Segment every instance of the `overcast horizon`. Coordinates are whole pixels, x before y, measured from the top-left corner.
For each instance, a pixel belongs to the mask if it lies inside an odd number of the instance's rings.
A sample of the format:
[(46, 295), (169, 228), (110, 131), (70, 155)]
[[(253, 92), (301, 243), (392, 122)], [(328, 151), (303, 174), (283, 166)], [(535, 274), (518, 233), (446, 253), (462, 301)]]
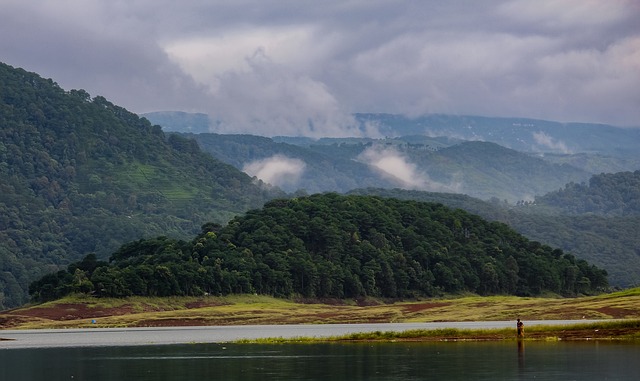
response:
[(431, 113), (527, 118), (640, 127), (640, 2), (631, 0), (561, 0), (413, 1), (367, 0), (310, 2), (298, 0), (276, 1), (193, 1), (141, 0), (137, 1), (49, 0), (38, 1), (0, 0), (0, 61), (54, 79), (63, 89), (84, 89), (93, 96), (100, 95), (133, 112), (171, 111), (204, 112), (220, 122), (213, 132), (270, 135), (339, 136), (359, 135), (351, 114), (363, 112), (403, 114), (412, 117)]

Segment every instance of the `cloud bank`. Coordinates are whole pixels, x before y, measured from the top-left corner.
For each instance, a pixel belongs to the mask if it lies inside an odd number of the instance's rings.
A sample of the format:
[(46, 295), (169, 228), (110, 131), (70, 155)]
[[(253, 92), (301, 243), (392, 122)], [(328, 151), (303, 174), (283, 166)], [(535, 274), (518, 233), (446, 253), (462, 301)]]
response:
[(308, 2), (283, 0), (203, 1), (142, 0), (131, 2), (87, 0), (3, 0), (0, 16), (0, 50), (3, 62), (52, 78), (66, 89), (80, 88), (137, 112), (169, 110), (210, 113), (219, 132), (247, 132), (264, 135), (357, 136), (368, 134), (355, 128), (350, 115), (355, 112), (387, 112), (413, 116), (432, 113), (522, 117), (640, 127), (640, 3), (635, 0), (489, 0), (485, 1), (335, 0)]

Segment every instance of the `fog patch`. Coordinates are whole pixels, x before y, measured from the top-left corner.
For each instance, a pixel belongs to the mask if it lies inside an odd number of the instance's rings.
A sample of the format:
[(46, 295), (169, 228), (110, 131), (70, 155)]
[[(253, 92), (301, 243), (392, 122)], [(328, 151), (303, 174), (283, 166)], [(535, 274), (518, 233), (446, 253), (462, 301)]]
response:
[(306, 164), (302, 160), (288, 157), (283, 155), (275, 155), (268, 158), (258, 160), (245, 164), (242, 170), (250, 176), (254, 176), (266, 183), (286, 189), (291, 188), (295, 188), (306, 168)]
[(564, 154), (568, 154), (572, 153), (565, 143), (561, 140), (557, 140), (543, 132), (541, 131), (532, 133), (535, 143), (540, 146), (545, 147)]
[(357, 157), (359, 160), (377, 169), (382, 176), (395, 182), (402, 188), (407, 189), (441, 192), (448, 192), (459, 193), (462, 187), (460, 183), (445, 184), (432, 180), (427, 173), (421, 170), (416, 164), (411, 162), (408, 158), (395, 148), (374, 146), (367, 149)]

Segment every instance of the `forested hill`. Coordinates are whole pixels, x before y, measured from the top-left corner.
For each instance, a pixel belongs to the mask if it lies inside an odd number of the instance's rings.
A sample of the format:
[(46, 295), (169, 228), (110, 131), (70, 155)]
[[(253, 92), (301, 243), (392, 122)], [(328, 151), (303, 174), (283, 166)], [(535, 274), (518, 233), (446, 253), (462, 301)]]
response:
[(94, 98), (82, 90), (65, 91), (51, 80), (4, 64), (0, 66), (0, 308), (19, 305), (26, 301), (28, 284), (41, 275), (93, 252), (105, 258), (124, 242), (160, 234), (181, 237), (192, 237), (206, 221), (226, 222), (232, 217), (249, 209), (261, 207), (267, 199), (283, 196), (282, 192), (254, 184), (250, 177), (200, 151), (196, 143), (177, 136), (166, 138), (160, 128), (99, 96)]
[(536, 203), (540, 205), (549, 206), (569, 214), (590, 214), (610, 216), (640, 216), (640, 170), (633, 172), (623, 172), (597, 175), (592, 177), (587, 184), (570, 183), (563, 189), (536, 198)]
[(329, 193), (300, 198), (275, 200), (232, 220), (224, 227), (213, 224), (205, 225), (201, 234), (190, 242), (161, 238), (136, 241), (123, 246), (111, 256), (110, 263), (100, 263), (92, 256), (70, 266), (68, 270), (49, 275), (32, 284), (30, 291), (37, 301), (56, 298), (71, 292), (86, 292), (101, 296), (152, 295), (189, 295), (243, 293), (255, 293), (282, 296), (349, 298), (372, 296), (389, 298), (438, 295), (444, 292), (472, 292), (482, 294), (538, 295), (547, 291), (568, 295), (593, 292), (607, 286), (606, 272), (559, 250), (528, 240), (502, 223), (489, 222), (459, 209), (450, 209), (440, 204), (365, 196), (343, 196)]
[(608, 280), (611, 286), (627, 288), (640, 285), (640, 257), (636, 249), (640, 246), (640, 214), (620, 216), (610, 215), (598, 215), (591, 213), (571, 215), (548, 205), (533, 203), (521, 203), (513, 205), (496, 200), (484, 201), (463, 195), (392, 189), (367, 188), (354, 190), (348, 193), (440, 203), (452, 208), (460, 208), (489, 220), (506, 223), (519, 233), (530, 239), (550, 246), (559, 248), (606, 270), (608, 274)]

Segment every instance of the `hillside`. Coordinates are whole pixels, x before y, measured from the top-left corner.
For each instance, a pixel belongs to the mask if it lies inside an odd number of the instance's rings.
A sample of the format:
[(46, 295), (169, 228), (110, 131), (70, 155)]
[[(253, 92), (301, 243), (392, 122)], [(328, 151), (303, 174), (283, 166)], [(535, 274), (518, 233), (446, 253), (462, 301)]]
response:
[[(362, 187), (377, 186), (388, 187), (393, 186), (393, 182), (383, 178), (365, 163), (352, 159), (362, 152), (362, 147), (356, 145), (348, 148), (353, 148), (341, 157), (332, 152), (314, 150), (309, 148), (290, 144), (276, 142), (270, 138), (248, 135), (222, 135), (209, 133), (186, 134), (185, 137), (196, 140), (203, 150), (220, 160), (242, 170), (254, 163), (259, 163), (268, 171), (272, 171), (276, 185), (288, 192), (295, 192), (301, 189), (309, 193), (317, 193), (329, 191), (345, 192), (351, 189)], [(289, 163), (299, 163), (300, 172), (287, 172), (282, 169)], [(279, 169), (283, 172), (277, 175)]]
[(489, 222), (459, 209), (453, 210), (439, 204), (364, 196), (341, 196), (337, 194), (321, 194), (305, 197), (270, 201), (262, 208), (234, 218), (224, 227), (214, 224), (203, 226), (203, 232), (190, 242), (173, 240), (163, 237), (132, 242), (124, 245), (112, 255), (108, 263), (97, 262), (95, 257), (88, 257), (69, 266), (69, 270), (47, 275), (29, 287), (35, 300), (52, 300), (78, 291), (106, 297), (141, 296), (257, 294), (284, 297), (300, 296), (310, 298), (349, 298), (372, 297), (398, 298), (440, 295), (444, 293), (472, 292), (484, 295), (495, 294), (538, 295), (551, 292), (570, 296), (595, 292), (607, 287), (606, 272), (559, 250), (528, 240), (503, 224)]
[(585, 181), (590, 174), (569, 165), (552, 164), (540, 158), (509, 149), (494, 143), (475, 141), (470, 141), (444, 148), (426, 158), (424, 163), (417, 161), (420, 166), (435, 179), (448, 178), (440, 180), (451, 182), (460, 181), (461, 193), (485, 200), (495, 198), (512, 202), (519, 200), (530, 200), (536, 195), (541, 195), (558, 188), (569, 182), (576, 182)]
[(588, 183), (569, 183), (562, 189), (536, 198), (536, 205), (545, 206), (557, 209), (564, 213), (573, 215), (578, 214), (590, 214), (608, 216), (640, 216), (640, 170), (633, 172), (605, 173), (591, 177)]
[[(464, 195), (391, 189), (369, 189), (352, 190), (349, 194), (373, 195), (429, 202), (441, 203), (452, 208), (460, 208), (472, 213), (477, 214), (490, 221), (497, 221), (507, 224), (521, 234), (532, 240), (561, 249), (606, 270), (608, 274), (609, 283), (613, 286), (626, 288), (640, 285), (640, 258), (636, 249), (640, 246), (640, 215), (626, 215), (626, 216), (586, 214), (564, 214), (563, 209), (535, 203), (525, 203), (514, 205), (495, 200), (487, 202)], [(611, 183), (608, 191), (613, 197), (620, 192)], [(630, 174), (606, 175), (606, 177), (625, 179)], [(621, 189), (628, 187), (622, 182)], [(581, 204), (580, 198), (575, 202)]]
[[(353, 300), (276, 299), (272, 297), (256, 295), (160, 297), (99, 298), (76, 295), (0, 313), (0, 341), (3, 329), (93, 328), (204, 326), (296, 324), (343, 324), (419, 322), (503, 321), (521, 318), (526, 321), (537, 320), (625, 319), (624, 322), (635, 322), (631, 330), (620, 330), (615, 334), (604, 334), (609, 337), (639, 332), (640, 288), (618, 292), (572, 298), (544, 297), (540, 298), (525, 298), (513, 296), (458, 296), (433, 299), (417, 299), (395, 301), (373, 298)], [(579, 339), (594, 338), (594, 328)], [(571, 329), (562, 333), (562, 337), (571, 338)], [(527, 327), (527, 337), (531, 338), (532, 326)], [(509, 330), (508, 338), (513, 338), (513, 331)], [(486, 332), (480, 339), (487, 340)]]
[(200, 151), (196, 143), (177, 136), (166, 136), (160, 128), (99, 96), (94, 98), (82, 90), (65, 91), (50, 79), (44, 79), (32, 73), (0, 63), (0, 308), (19, 305), (27, 301), (26, 291), (29, 283), (41, 275), (66, 265), (92, 252), (104, 259), (124, 242), (160, 234), (179, 237), (193, 236), (206, 221), (226, 222), (232, 217), (249, 209), (259, 207), (267, 200), (283, 193), (254, 182), (250, 177)]
[[(276, 139), (249, 135), (224, 135), (204, 133), (182, 135), (196, 140), (202, 149), (220, 160), (247, 172), (256, 163), (270, 177), (263, 179), (289, 192), (294, 192), (300, 189), (313, 193), (330, 191), (347, 192), (353, 189), (370, 187), (385, 188), (402, 188), (465, 194), (482, 199), (496, 198), (513, 202), (524, 199), (531, 200), (536, 196), (558, 189), (568, 183), (586, 181), (591, 174), (570, 165), (550, 163), (539, 157), (505, 148), (494, 143), (482, 142), (461, 142), (454, 139), (417, 136), (381, 139), (349, 138), (326, 138), (315, 141), (280, 137)], [(387, 163), (394, 163), (392, 170)]]

